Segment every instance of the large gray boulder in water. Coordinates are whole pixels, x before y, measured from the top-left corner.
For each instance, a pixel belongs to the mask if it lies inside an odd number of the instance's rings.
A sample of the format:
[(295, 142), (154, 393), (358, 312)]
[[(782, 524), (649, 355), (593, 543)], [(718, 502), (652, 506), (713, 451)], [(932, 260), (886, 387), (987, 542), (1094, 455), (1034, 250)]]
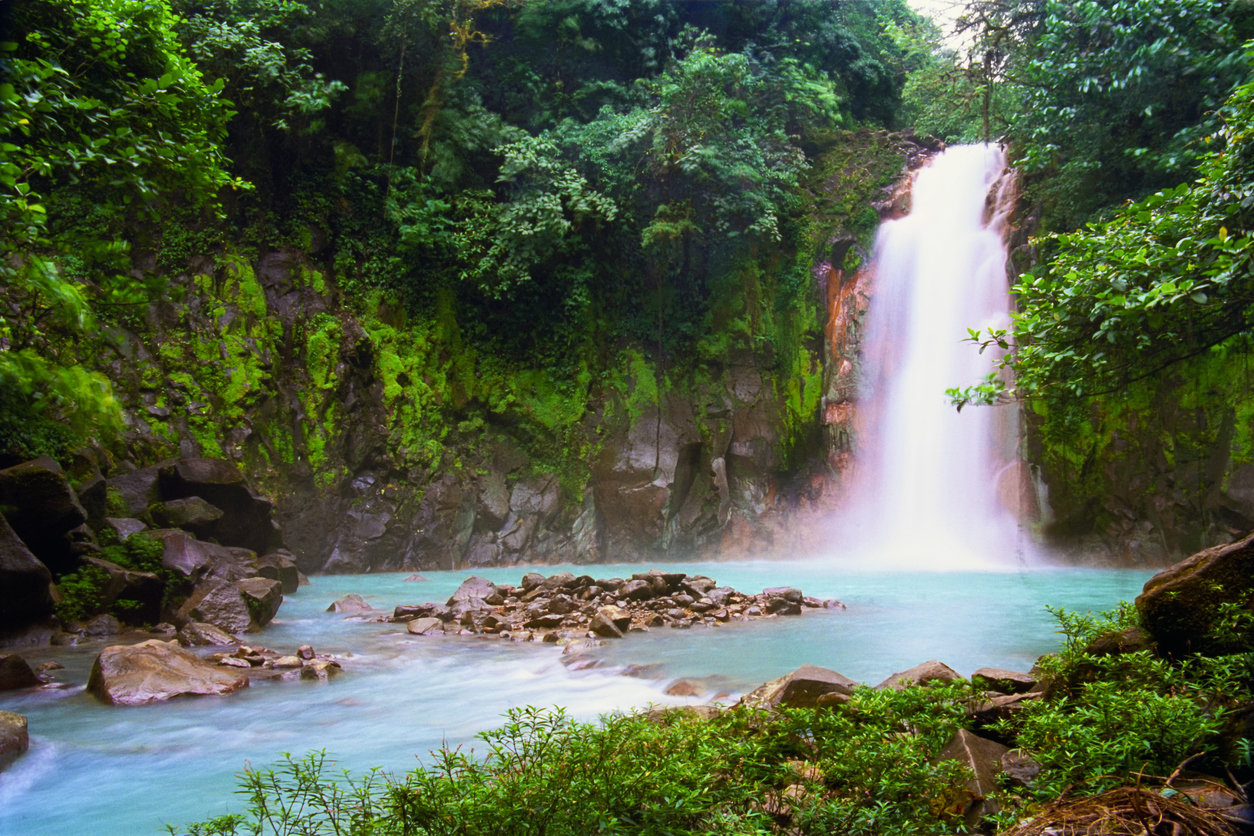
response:
[(1204, 550), (1160, 572), (1147, 581), (1135, 603), (1143, 624), (1152, 636), (1163, 655), (1180, 656), (1192, 653), (1216, 655), (1238, 652), (1254, 638), (1249, 630), (1239, 634), (1223, 634), (1215, 630), (1224, 606), (1234, 606), (1248, 612), (1254, 605), (1254, 533), (1237, 542)]
[(178, 696), (231, 694), (249, 685), (248, 676), (233, 669), (210, 664), (194, 654), (179, 647), (178, 643), (151, 640), (132, 646), (113, 646), (105, 648), (94, 664), (86, 689), (106, 703), (117, 705), (141, 705), (170, 699)]
[(474, 599), (485, 600), (498, 595), (497, 587), (491, 581), (477, 576), (473, 576), (461, 584), (451, 597), (446, 602), (448, 606), (452, 606), (460, 602)]

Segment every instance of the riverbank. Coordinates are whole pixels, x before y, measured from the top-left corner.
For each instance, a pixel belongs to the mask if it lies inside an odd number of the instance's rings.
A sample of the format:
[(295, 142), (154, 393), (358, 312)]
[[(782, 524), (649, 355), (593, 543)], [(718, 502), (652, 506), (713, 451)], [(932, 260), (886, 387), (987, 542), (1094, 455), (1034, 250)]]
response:
[[(997, 573), (882, 573), (850, 571), (822, 562), (684, 563), (674, 568), (749, 591), (785, 584), (847, 603), (848, 611), (825, 611), (749, 624), (638, 633), (594, 651), (598, 666), (576, 671), (561, 664), (561, 651), (550, 645), (450, 636), (435, 642), (405, 633), (404, 625), (364, 623), (323, 610), (344, 594), (357, 593), (378, 608), (447, 598), (467, 576), (465, 572), (424, 573), (427, 583), (404, 582), (408, 573), (322, 577), (285, 600), (278, 616), (258, 639), (268, 647), (285, 648), (308, 644), (343, 661), (344, 673), (329, 683), (263, 683), (231, 697), (178, 700), (159, 705), (119, 709), (101, 705), (82, 690), (98, 647), (44, 648), (26, 653), (33, 663), (55, 658), (67, 666), (56, 678), (70, 687), (0, 697), (0, 708), (29, 716), (33, 749), (0, 777), (0, 829), (36, 836), (65, 832), (90, 819), (100, 834), (157, 834), (164, 822), (181, 823), (244, 808), (234, 794), (236, 774), (248, 763), (258, 767), (275, 762), (282, 753), (326, 749), (340, 766), (361, 772), (374, 766), (405, 773), (442, 744), (473, 746), (476, 733), (498, 726), (506, 709), (529, 705), (561, 705), (582, 721), (634, 707), (704, 703), (723, 691), (729, 700), (803, 664), (818, 664), (872, 684), (926, 659), (939, 658), (966, 676), (985, 665), (1024, 670), (1061, 641), (1045, 604), (1095, 612), (1135, 597), (1149, 572), (1068, 569)], [(680, 678), (700, 688), (697, 697), (670, 697), (664, 692)], [(493, 582), (518, 582), (520, 568), (480, 571)], [(598, 566), (598, 574), (628, 576), (640, 566)], [(197, 793), (185, 790), (194, 775)], [(653, 678), (621, 675), (634, 670)]]

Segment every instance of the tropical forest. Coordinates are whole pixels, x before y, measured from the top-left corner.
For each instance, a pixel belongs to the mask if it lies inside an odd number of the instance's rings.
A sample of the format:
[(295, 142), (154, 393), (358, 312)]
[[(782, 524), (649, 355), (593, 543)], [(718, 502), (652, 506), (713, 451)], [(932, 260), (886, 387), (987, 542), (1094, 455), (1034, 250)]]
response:
[(18, 836), (614, 836), (1237, 836), (1254, 832), (1254, 1), (1240, 0), (0, 0), (0, 833)]

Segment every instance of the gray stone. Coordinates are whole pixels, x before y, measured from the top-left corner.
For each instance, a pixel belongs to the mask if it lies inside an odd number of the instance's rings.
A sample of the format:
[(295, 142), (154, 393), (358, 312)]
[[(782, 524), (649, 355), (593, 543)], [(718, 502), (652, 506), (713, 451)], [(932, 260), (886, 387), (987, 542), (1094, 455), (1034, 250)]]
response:
[(223, 695), (233, 693), (249, 685), (248, 675), (211, 664), (172, 642), (150, 640), (136, 645), (107, 647), (96, 659), (86, 688), (105, 703), (117, 705), (141, 705), (185, 695)]
[(538, 573), (530, 572), (524, 575), (521, 581), (521, 588), (525, 591), (530, 591), (542, 585), (545, 580), (544, 576)]
[(764, 684), (743, 698), (742, 702), (747, 705), (768, 708), (802, 708), (815, 707), (818, 699), (825, 694), (836, 693), (851, 695), (858, 683), (833, 670), (805, 664), (793, 672)]
[(283, 600), (282, 585), (279, 581), (262, 577), (255, 577), (237, 581), (235, 585), (239, 591), (252, 616), (251, 630), (263, 627), (272, 620), (277, 613)]
[(985, 690), (997, 692), (1003, 694), (1014, 694), (1027, 692), (1037, 683), (1037, 677), (1029, 673), (1020, 672), (997, 668), (985, 667), (974, 672), (971, 677), (972, 682)]
[(155, 526), (159, 528), (182, 528), (193, 532), (199, 537), (207, 537), (213, 533), (213, 524), (224, 516), (224, 512), (197, 496), (193, 496), (154, 504), (148, 512)]
[(327, 607), (327, 612), (355, 614), (369, 611), (373, 611), (373, 607), (366, 602), (359, 594), (354, 593), (350, 593), (337, 600)]
[(481, 577), (473, 576), (463, 582), (448, 600), (447, 605), (453, 606), (462, 601), (473, 599), (485, 600), (496, 595), (498, 591), (496, 586), (491, 582)]
[(190, 534), (179, 529), (157, 529), (149, 535), (163, 542), (162, 564), (165, 568), (173, 570), (193, 583), (206, 578), (233, 582), (257, 575), (257, 561), (255, 553), (247, 549), (219, 545), (198, 540)]
[(1041, 767), (1030, 754), (1017, 749), (1008, 751), (1000, 757), (1000, 768), (1003, 780), (1013, 786), (1025, 788), (1031, 788), (1034, 784), (1041, 771)]
[(107, 479), (107, 486), (117, 491), (121, 496), (131, 516), (137, 516), (143, 513), (153, 504), (160, 501), (161, 497), (159, 485), (160, 471), (164, 467), (174, 462), (172, 458), (152, 466), (117, 475)]
[(4, 711), (0, 711), (0, 770), (4, 769), (29, 749), (29, 739), (27, 718), (23, 715)]
[(212, 624), (193, 621), (188, 623), (177, 634), (179, 643), (187, 647), (198, 646), (229, 647), (240, 645), (239, 640)]
[(160, 468), (160, 490), (164, 501), (199, 497), (223, 512), (223, 517), (212, 524), (212, 537), (224, 545), (241, 547), (263, 554), (282, 546), (281, 536), (273, 519), (273, 503), (253, 491), (235, 465), (225, 460), (202, 458), (184, 458)]
[(506, 486), (504, 476), (496, 472), (490, 472), (480, 477), (479, 484), (479, 511), (490, 525), (500, 526), (509, 514), (510, 510), (510, 493)]
[(107, 561), (92, 557), (84, 557), (83, 562), (107, 573), (108, 581), (102, 595), (101, 603), (104, 608), (110, 608), (119, 601), (135, 602), (127, 607), (127, 619), (136, 624), (152, 624), (160, 621), (163, 597), (167, 586), (156, 574), (128, 569)]
[(179, 608), (176, 619), (179, 624), (194, 621), (210, 623), (229, 633), (240, 634), (249, 631), (253, 623), (252, 615), (240, 591), (233, 583), (211, 578), (198, 585), (184, 604)]
[(982, 817), (997, 813), (1000, 807), (988, 798), (998, 789), (997, 776), (1001, 769), (1002, 759), (1009, 751), (1007, 747), (995, 741), (980, 737), (964, 729), (960, 728), (937, 756), (936, 761), (957, 760), (972, 771), (973, 776), (964, 786), (965, 796), (962, 800), (964, 805), (963, 816), (968, 830), (972, 830)]
[(1164, 655), (1182, 656), (1192, 653), (1215, 655), (1239, 652), (1254, 639), (1254, 627), (1239, 635), (1221, 636), (1212, 631), (1222, 606), (1234, 604), (1246, 611), (1254, 607), (1254, 533), (1237, 542), (1204, 550), (1160, 572), (1147, 581), (1135, 604), (1142, 622)]
[(135, 533), (147, 530), (148, 526), (139, 519), (131, 518), (122, 518), (106, 517), (103, 524), (114, 532), (119, 542), (125, 541), (128, 537)]
[(94, 616), (80, 626), (77, 632), (85, 637), (105, 637), (118, 635), (121, 631), (121, 625), (118, 619), (112, 615), (107, 613)]
[(509, 506), (511, 511), (519, 515), (534, 515), (544, 521), (552, 517), (561, 506), (561, 486), (557, 476), (550, 474), (522, 478), (516, 483), (510, 495)]
[(15, 654), (0, 654), (0, 692), (40, 686), (42, 682), (31, 668), (24, 658)]
[(59, 465), (51, 458), (43, 457), (0, 471), (0, 506), (4, 507), (4, 514), (15, 533), (32, 553), (56, 575), (75, 570), (78, 558), (64, 535), (86, 522), (87, 516)]
[(629, 600), (644, 600), (654, 597), (655, 592), (651, 583), (645, 580), (630, 580), (623, 584), (620, 588), (617, 593), (622, 599)]
[(589, 624), (589, 629), (597, 635), (606, 638), (621, 638), (630, 624), (630, 615), (624, 610), (615, 606), (608, 606), (600, 609), (592, 618)]
[(324, 681), (341, 673), (342, 669), (338, 662), (331, 660), (315, 659), (304, 664), (300, 672), (300, 680)]
[(877, 690), (887, 689), (902, 690), (907, 687), (920, 686), (935, 682), (947, 683), (961, 679), (957, 672), (937, 660), (930, 660), (903, 671), (895, 673), (876, 686)]
[(285, 551), (277, 551), (259, 558), (257, 562), (257, 575), (261, 577), (279, 581), (284, 595), (296, 593), (300, 585), (298, 568), (293, 556)]
[(409, 621), (406, 628), (408, 633), (415, 635), (427, 636), (442, 635), (445, 633), (443, 623), (440, 619), (432, 617), (421, 617)]
[(0, 632), (23, 629), (49, 616), (53, 608), (50, 586), (52, 578), (48, 569), (27, 547), (0, 514)]

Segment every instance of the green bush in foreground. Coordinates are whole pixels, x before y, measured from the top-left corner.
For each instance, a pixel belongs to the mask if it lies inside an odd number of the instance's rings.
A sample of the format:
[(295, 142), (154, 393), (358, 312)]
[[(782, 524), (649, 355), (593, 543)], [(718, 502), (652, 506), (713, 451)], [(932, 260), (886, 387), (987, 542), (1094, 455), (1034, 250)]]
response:
[[(429, 766), (400, 777), (374, 770), (359, 778), (333, 771), (324, 752), (241, 775), (249, 812), (169, 830), (191, 836), (239, 836), (243, 834), (327, 834), (431, 836), (581, 836), (585, 834), (859, 834), (935, 834), (961, 832), (968, 769), (955, 761), (936, 762), (936, 755), (958, 729), (970, 725), (969, 708), (984, 697), (967, 682), (892, 691), (859, 688), (846, 706), (771, 713), (741, 708), (704, 721), (682, 710), (606, 717), (598, 724), (573, 723), (560, 708), (512, 710), (504, 727), (479, 735), (488, 747), (482, 758), (458, 750), (434, 752)], [(1224, 746), (1218, 733), (1230, 708), (1250, 700), (1252, 654), (1169, 663), (1147, 651), (1102, 657), (1088, 651), (1094, 637), (1135, 624), (1136, 612), (1128, 606), (1099, 618), (1057, 612), (1067, 644), (1059, 654), (1042, 659), (1043, 675), (1052, 683), (1049, 695), (989, 731), (1033, 753), (1043, 770), (1033, 788), (998, 792), (1002, 812), (983, 826), (1006, 825), (1024, 817), (1072, 785), (1083, 794), (1166, 775), (1187, 758), (1218, 772), (1229, 766), (1247, 779), (1249, 743)], [(1234, 754), (1227, 765), (1219, 754), (1227, 748)]]

